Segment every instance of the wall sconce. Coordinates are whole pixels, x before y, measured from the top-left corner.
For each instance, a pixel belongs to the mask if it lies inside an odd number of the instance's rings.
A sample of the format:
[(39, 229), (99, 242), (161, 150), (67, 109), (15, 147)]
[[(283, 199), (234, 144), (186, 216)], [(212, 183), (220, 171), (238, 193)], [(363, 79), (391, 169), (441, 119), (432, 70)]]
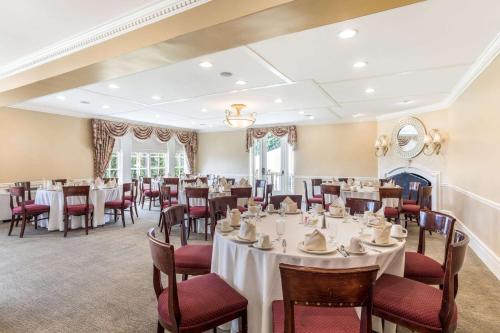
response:
[(381, 157), (386, 155), (389, 149), (389, 139), (386, 135), (382, 135), (378, 137), (375, 142), (375, 154), (377, 157)]
[(424, 143), (425, 145), (423, 151), (425, 155), (429, 156), (433, 154), (439, 155), (443, 140), (442, 136), (438, 129), (432, 129), (425, 135), (424, 139)]

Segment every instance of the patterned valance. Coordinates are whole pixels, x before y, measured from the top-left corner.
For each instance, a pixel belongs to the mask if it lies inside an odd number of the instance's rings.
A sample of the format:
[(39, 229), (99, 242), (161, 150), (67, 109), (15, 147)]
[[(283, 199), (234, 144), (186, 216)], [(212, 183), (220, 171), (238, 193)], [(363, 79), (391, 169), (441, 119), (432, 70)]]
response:
[(282, 137), (288, 134), (288, 138), (287, 140), (289, 145), (295, 150), (297, 145), (297, 133), (296, 126), (281, 126), (279, 127), (255, 128), (248, 128), (246, 138), (246, 151), (248, 152), (254, 143), (254, 139), (260, 139), (264, 137), (269, 133), (277, 137)]
[(123, 122), (108, 121), (99, 119), (92, 119), (94, 154), (94, 172), (96, 177), (103, 175), (110, 160), (113, 149), (115, 138), (124, 136), (130, 131), (137, 138), (141, 140), (146, 140), (154, 135), (162, 142), (168, 142), (174, 135), (180, 143), (184, 145), (189, 169), (188, 173), (194, 173), (194, 157), (197, 150), (197, 134), (195, 131), (181, 130), (148, 126), (132, 124)]

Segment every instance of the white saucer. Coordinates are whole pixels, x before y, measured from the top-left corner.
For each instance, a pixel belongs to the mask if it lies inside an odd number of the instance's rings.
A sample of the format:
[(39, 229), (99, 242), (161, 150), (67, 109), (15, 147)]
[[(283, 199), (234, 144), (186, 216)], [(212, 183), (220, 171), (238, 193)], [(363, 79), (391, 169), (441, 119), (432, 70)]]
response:
[(338, 215), (334, 215), (328, 212), (327, 211), (326, 216), (333, 218), (344, 218), (348, 216), (347, 214)]
[(371, 241), (371, 235), (363, 235), (359, 238), (365, 243), (372, 246), (385, 247), (389, 247), (394, 245), (398, 243), (398, 240), (395, 239), (391, 237), (389, 239), (389, 243), (385, 244), (381, 244), (377, 243)]
[(266, 248), (260, 247), (256, 244), (258, 243), (255, 243), (251, 246), (260, 250), (267, 251), (271, 250), (275, 247), (271, 245), (271, 247)]
[(257, 242), (257, 240), (252, 241), (245, 239), (239, 237), (239, 235), (233, 235), (231, 238), (233, 241), (241, 243), (251, 244)]
[(233, 227), (229, 226), (228, 229), (222, 229), (222, 227), (218, 225), (216, 226), (217, 230), (218, 230), (223, 233), (227, 233), (233, 231), (234, 229)]
[(294, 212), (286, 212), (285, 214), (291, 215), (300, 214), (300, 212), (302, 211), (298, 210)]
[(394, 238), (399, 239), (403, 239), (407, 238), (408, 234), (408, 233), (405, 234), (400, 236), (396, 236), (391, 234), (391, 237)]
[(345, 249), (347, 250), (349, 254), (360, 255), (362, 255), (368, 253), (368, 249), (366, 248), (365, 247), (363, 251), (353, 251), (348, 248)]
[(301, 242), (299, 242), (297, 246), (299, 250), (311, 254), (323, 255), (335, 253), (337, 251), (336, 247), (332, 246), (329, 244), (327, 244), (327, 250), (325, 251), (317, 251), (309, 250), (305, 249), (303, 245), (303, 241)]

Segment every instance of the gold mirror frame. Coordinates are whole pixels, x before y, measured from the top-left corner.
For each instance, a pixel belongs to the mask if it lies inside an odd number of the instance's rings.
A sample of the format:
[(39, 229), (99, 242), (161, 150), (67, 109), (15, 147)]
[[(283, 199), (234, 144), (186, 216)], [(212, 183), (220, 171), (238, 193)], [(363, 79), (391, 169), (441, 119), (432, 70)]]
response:
[[(392, 135), (392, 144), (397, 155), (402, 158), (407, 159), (411, 159), (419, 155), (422, 151), (425, 145), (424, 139), (426, 134), (426, 130), (424, 124), (417, 118), (413, 117), (409, 117), (399, 121), (398, 125), (394, 129)], [(406, 126), (412, 126), (416, 129), (417, 133), (417, 140), (416, 144), (414, 148), (408, 151), (403, 150), (399, 144), (398, 135), (401, 129)]]

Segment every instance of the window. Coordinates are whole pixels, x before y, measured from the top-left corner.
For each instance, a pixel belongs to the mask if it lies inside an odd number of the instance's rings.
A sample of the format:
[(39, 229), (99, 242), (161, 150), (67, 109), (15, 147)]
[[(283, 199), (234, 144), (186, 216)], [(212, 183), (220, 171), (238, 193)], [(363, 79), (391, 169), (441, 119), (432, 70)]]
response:
[(106, 170), (104, 174), (104, 178), (117, 178), (119, 173), (119, 153), (117, 152), (113, 152), (110, 161)]
[(168, 170), (167, 165), (168, 165), (166, 153), (141, 153), (135, 152), (131, 154), (131, 175), (132, 179), (136, 179), (139, 177), (152, 177), (163, 176), (168, 174)]
[(175, 158), (174, 175), (175, 177), (179, 177), (184, 174), (187, 169), (186, 164), (185, 152), (178, 152), (175, 154)]

